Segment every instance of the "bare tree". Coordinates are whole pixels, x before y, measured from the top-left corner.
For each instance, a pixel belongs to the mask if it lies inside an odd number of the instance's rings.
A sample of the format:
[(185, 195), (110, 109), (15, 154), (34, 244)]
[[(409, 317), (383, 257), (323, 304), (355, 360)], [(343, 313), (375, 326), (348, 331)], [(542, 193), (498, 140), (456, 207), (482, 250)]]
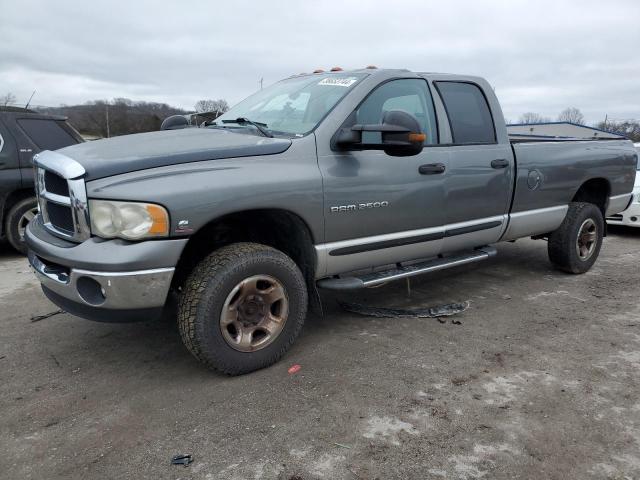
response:
[(229, 110), (229, 106), (226, 100), (222, 99), (215, 100), (209, 99), (205, 99), (197, 101), (194, 107), (197, 113), (210, 112), (217, 112), (219, 116)]
[(635, 142), (640, 142), (640, 122), (633, 120), (623, 120), (621, 121), (610, 120), (603, 122), (599, 122), (595, 127), (615, 134), (621, 135)]
[(526, 112), (519, 117), (519, 123), (528, 124), (532, 124), (547, 123), (551, 121), (551, 119), (543, 116), (537, 113), (531, 112)]
[(0, 98), (0, 103), (4, 106), (15, 103), (16, 99), (16, 96), (12, 93), (10, 92), (5, 95), (1, 97)]
[(177, 114), (186, 115), (186, 111), (178, 108), (172, 107), (165, 103), (145, 102), (122, 98), (116, 98), (110, 101), (102, 100), (89, 101), (81, 105), (77, 105), (43, 108), (38, 109), (43, 113), (66, 115), (77, 130), (84, 134), (103, 137), (153, 131), (159, 130), (162, 120), (169, 116)]
[(558, 117), (558, 121), (571, 123), (581, 125), (585, 125), (585, 119), (583, 114), (578, 108), (574, 107), (568, 107), (560, 113)]

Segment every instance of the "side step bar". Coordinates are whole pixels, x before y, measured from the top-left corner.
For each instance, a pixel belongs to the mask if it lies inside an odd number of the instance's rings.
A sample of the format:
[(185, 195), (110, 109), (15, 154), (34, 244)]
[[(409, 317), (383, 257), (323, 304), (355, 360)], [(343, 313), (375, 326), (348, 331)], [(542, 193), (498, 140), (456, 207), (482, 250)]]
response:
[(336, 277), (321, 279), (316, 283), (319, 288), (334, 290), (352, 290), (379, 285), (386, 282), (463, 265), (485, 260), (497, 254), (497, 250), (493, 247), (485, 246), (472, 251), (458, 254), (442, 258), (437, 258), (414, 264), (403, 266), (400, 263), (397, 268), (360, 275), (340, 278)]

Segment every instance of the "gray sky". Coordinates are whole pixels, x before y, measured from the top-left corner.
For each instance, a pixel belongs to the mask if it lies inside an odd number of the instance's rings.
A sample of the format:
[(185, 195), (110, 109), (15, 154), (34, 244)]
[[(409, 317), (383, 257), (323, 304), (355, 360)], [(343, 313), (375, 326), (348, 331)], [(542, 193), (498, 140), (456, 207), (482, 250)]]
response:
[(356, 68), (371, 65), (419, 70), (483, 75), (494, 85), (508, 120), (515, 121), (524, 111), (534, 111), (553, 118), (566, 106), (580, 107), (590, 123), (600, 120), (607, 114), (614, 119), (640, 118), (640, 0), (580, 1), (381, 1), (202, 1), (94, 1), (0, 0), (0, 95), (10, 91), (24, 104), (33, 90), (38, 90), (33, 103), (54, 106), (116, 97), (165, 102), (190, 109), (201, 98), (226, 98), (232, 105), (256, 90), (262, 76), (266, 85), (290, 75), (335, 66)]

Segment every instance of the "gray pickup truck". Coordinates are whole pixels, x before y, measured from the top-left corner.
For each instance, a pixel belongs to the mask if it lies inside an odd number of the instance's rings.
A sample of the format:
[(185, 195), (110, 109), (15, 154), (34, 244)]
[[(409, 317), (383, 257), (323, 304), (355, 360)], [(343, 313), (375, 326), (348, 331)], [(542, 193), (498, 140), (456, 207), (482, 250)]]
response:
[(492, 244), (527, 237), (548, 239), (549, 258), (559, 269), (574, 274), (586, 272), (597, 259), (605, 230), (603, 218), (626, 209), (631, 200), (638, 156), (631, 142), (622, 140), (513, 142), (509, 139), (498, 100), (488, 82), (478, 77), (367, 68), (353, 71), (318, 72), (290, 77), (254, 94), (208, 125), (187, 129), (185, 119), (169, 118), (163, 131), (112, 138), (41, 153), (34, 157), (40, 213), (26, 230), (29, 258), (47, 297), (67, 312), (93, 320), (112, 321), (155, 318), (168, 308), (170, 298), (177, 298), (177, 320), (185, 346), (205, 365), (228, 374), (242, 374), (275, 363), (297, 338), (309, 307), (320, 308), (318, 287), (343, 291), (379, 285), (387, 281), (483, 260), (497, 253)]

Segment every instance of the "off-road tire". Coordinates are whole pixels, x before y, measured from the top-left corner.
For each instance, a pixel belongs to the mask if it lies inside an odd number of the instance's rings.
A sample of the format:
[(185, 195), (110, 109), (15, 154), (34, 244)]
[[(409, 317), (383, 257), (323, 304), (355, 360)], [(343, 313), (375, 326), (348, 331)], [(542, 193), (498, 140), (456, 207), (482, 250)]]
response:
[(21, 254), (27, 254), (27, 246), (23, 238), (20, 237), (19, 228), (19, 224), (24, 214), (37, 207), (37, 201), (35, 197), (29, 197), (18, 202), (10, 209), (5, 220), (5, 231), (6, 237), (10, 245)]
[[(307, 289), (303, 275), (295, 263), (286, 255), (280, 251), (264, 245), (252, 243), (235, 243), (212, 252), (196, 266), (188, 277), (180, 295), (178, 307), (178, 326), (184, 344), (197, 359), (209, 368), (228, 375), (239, 375), (270, 366), (281, 358), (299, 335), (305, 320), (307, 308)], [(234, 349), (224, 339), (220, 325), (220, 315), (226, 299), (234, 287), (242, 280), (253, 275), (269, 275), (278, 279), (284, 287), (288, 301), (289, 314), (281, 332), (270, 344), (255, 352), (242, 352)]]
[[(604, 228), (604, 222), (601, 210), (595, 204), (580, 202), (569, 203), (569, 208), (565, 218), (560, 227), (549, 235), (548, 242), (548, 253), (550, 261), (559, 269), (568, 273), (579, 274), (587, 272), (593, 265), (597, 259), (602, 245)], [(576, 246), (581, 227), (588, 218), (592, 220), (596, 227), (596, 242), (593, 252), (588, 259), (582, 260), (577, 252)]]

